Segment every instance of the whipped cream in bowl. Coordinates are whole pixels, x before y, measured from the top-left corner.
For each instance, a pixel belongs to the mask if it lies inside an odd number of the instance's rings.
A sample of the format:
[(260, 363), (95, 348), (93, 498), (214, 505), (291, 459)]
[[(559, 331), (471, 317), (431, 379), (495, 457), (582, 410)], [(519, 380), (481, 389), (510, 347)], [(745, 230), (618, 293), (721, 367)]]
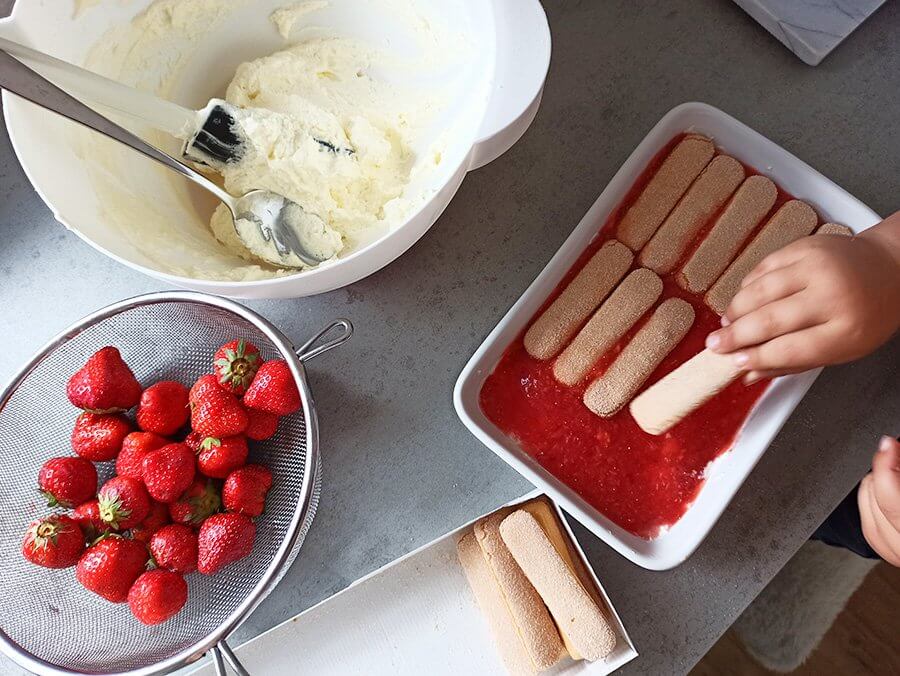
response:
[[(206, 167), (208, 175), (236, 197), (252, 190), (268, 190), (302, 206), (301, 233), (309, 245), (329, 255), (318, 265), (265, 260), (247, 223), (234, 223), (228, 210), (192, 185), (105, 139), (6, 96), (5, 103), (13, 143), (33, 184), (63, 224), (109, 256), (176, 285), (238, 297), (289, 297), (322, 292), (348, 284), (384, 266), (412, 245), (435, 221), (470, 168), (495, 90), (497, 47), (493, 6), (481, 0), (446, 3), (439, 0), (304, 0), (143, 0), (80, 3), (77, 15), (61, 3), (19, 3), (12, 18), (36, 48), (196, 110), (219, 98), (232, 105), (246, 150), (237, 161)], [(100, 109), (137, 134), (173, 154), (179, 154), (183, 141)], [(36, 139), (59, 151), (51, 160), (33, 146)], [(533, 95), (537, 108), (543, 71)]]

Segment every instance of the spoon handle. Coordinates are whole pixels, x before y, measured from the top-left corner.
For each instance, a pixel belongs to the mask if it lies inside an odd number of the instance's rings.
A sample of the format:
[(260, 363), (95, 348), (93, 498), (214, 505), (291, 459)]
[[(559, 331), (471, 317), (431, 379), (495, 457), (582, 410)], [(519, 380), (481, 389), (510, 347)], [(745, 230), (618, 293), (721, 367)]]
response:
[(198, 122), (196, 112), (148, 93), (117, 82), (0, 36), (0, 49), (24, 62), (59, 86), (75, 95), (81, 100), (86, 100), (128, 115), (177, 137), (181, 137), (193, 131)]
[(15, 58), (0, 50), (0, 87), (8, 90), (39, 106), (48, 109), (98, 132), (160, 163), (210, 191), (229, 206), (233, 204), (234, 198), (210, 180), (181, 162), (147, 143), (129, 131), (101, 115), (49, 81)]

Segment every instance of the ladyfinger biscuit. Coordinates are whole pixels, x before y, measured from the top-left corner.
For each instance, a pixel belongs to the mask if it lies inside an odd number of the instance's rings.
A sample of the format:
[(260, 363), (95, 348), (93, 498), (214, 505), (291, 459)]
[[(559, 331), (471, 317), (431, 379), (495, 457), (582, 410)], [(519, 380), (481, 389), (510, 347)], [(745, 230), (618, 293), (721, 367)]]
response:
[(560, 354), (554, 365), (554, 374), (557, 380), (566, 385), (574, 386), (584, 378), (598, 359), (620, 339), (658, 299), (662, 292), (663, 284), (658, 275), (643, 267), (630, 273), (604, 302), (565, 350)]
[(629, 208), (621, 220), (617, 230), (617, 237), (635, 252), (640, 250), (651, 237), (694, 180), (713, 157), (715, 148), (710, 140), (701, 136), (691, 135), (679, 142), (666, 158), (635, 201)]
[(557, 355), (584, 322), (620, 281), (632, 264), (634, 256), (629, 248), (615, 240), (610, 240), (599, 249), (559, 296), (530, 327), (524, 336), (524, 345), (529, 354), (537, 359), (545, 360)]
[(496, 582), (501, 590), (514, 621), (516, 629), (536, 670), (548, 669), (565, 655), (561, 638), (541, 598), (523, 573), (500, 536), (499, 525), (511, 510), (501, 510), (475, 523), (474, 533)]
[(525, 510), (517, 510), (504, 519), (500, 526), (500, 534), (516, 561), (546, 604), (558, 624), (562, 627), (579, 655), (592, 661), (604, 658), (614, 649), (616, 642), (615, 634), (594, 599), (589, 595), (571, 569), (565, 562), (534, 516)]
[(639, 258), (640, 264), (660, 274), (672, 272), (702, 227), (726, 202), (745, 178), (745, 171), (740, 162), (727, 155), (719, 155), (712, 160), (690, 187), (641, 252)]
[(692, 305), (681, 298), (669, 298), (663, 302), (605, 372), (588, 387), (583, 398), (585, 405), (596, 414), (602, 417), (608, 417), (616, 413), (628, 403), (661, 362), (684, 337), (694, 322), (695, 314)]
[(515, 676), (530, 676), (536, 673), (532, 662), (518, 633), (513, 619), (500, 588), (497, 584), (474, 534), (470, 532), (462, 537), (457, 544), (457, 555), (481, 612), (486, 618), (504, 663), (508, 671)]
[(684, 418), (734, 381), (743, 370), (734, 364), (733, 356), (719, 354), (706, 349), (680, 366), (633, 399), (630, 406), (630, 411), (637, 424), (646, 432), (653, 435), (663, 434)]
[(767, 256), (790, 243), (812, 233), (817, 223), (816, 212), (807, 204), (798, 200), (791, 200), (782, 205), (741, 253), (731, 264), (705, 295), (706, 304), (719, 314), (723, 314), (734, 296), (739, 291), (741, 282), (746, 275)]
[(777, 188), (771, 180), (761, 175), (755, 175), (747, 178), (740, 186), (707, 235), (678, 274), (677, 281), (682, 288), (695, 293), (703, 293), (717, 280), (737, 254), (751, 233), (773, 207), (777, 197)]
[(823, 234), (836, 235), (853, 236), (854, 232), (847, 226), (835, 223), (825, 223), (816, 230), (815, 234)]

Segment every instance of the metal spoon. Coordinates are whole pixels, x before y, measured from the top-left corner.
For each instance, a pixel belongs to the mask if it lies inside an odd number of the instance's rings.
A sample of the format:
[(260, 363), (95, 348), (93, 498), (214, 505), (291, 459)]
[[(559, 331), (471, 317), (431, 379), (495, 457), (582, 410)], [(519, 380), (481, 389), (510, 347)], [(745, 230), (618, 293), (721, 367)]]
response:
[[(199, 173), (144, 141), (87, 106), (5, 52), (0, 51), (0, 86), (36, 104), (101, 133), (164, 165), (211, 192), (231, 210), (238, 236), (251, 252), (266, 261), (280, 267), (314, 266), (335, 256), (340, 248), (338, 235), (318, 216), (305, 210), (298, 204), (270, 191), (255, 190), (239, 197), (233, 196)], [(317, 235), (325, 233), (324, 243), (314, 244)], [(257, 232), (247, 227), (252, 224)]]

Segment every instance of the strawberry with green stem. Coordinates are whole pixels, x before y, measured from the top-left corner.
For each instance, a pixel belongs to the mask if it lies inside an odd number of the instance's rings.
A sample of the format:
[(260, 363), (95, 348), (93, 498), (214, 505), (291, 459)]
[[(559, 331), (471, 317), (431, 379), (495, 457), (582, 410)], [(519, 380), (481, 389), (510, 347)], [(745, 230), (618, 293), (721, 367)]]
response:
[(201, 444), (198, 460), (198, 466), (201, 472), (208, 477), (222, 479), (226, 478), (229, 473), (245, 464), (249, 453), (246, 437), (241, 436), (223, 438), (207, 437)]
[(46, 461), (39, 471), (38, 480), (39, 490), (47, 500), (49, 507), (60, 507), (71, 508), (90, 499), (96, 494), (98, 479), (96, 469), (91, 462), (80, 457), (57, 457)]
[(173, 522), (194, 527), (198, 527), (209, 517), (220, 509), (221, 501), (219, 493), (214, 482), (198, 476), (184, 494), (176, 502), (169, 504), (169, 513)]
[(76, 521), (65, 515), (52, 515), (33, 522), (27, 530), (22, 546), (22, 554), (29, 561), (37, 565), (50, 568), (64, 568), (77, 564), (84, 548), (84, 534)]
[(106, 482), (100, 490), (98, 494), (99, 513), (101, 521), (114, 530), (126, 530), (138, 525), (146, 518), (150, 511), (151, 501), (147, 490), (141, 481), (132, 477), (120, 477), (116, 476)]
[(242, 396), (253, 380), (262, 361), (258, 348), (248, 341), (241, 339), (232, 341), (220, 347), (215, 353), (213, 363), (215, 376), (220, 387), (237, 396)]

